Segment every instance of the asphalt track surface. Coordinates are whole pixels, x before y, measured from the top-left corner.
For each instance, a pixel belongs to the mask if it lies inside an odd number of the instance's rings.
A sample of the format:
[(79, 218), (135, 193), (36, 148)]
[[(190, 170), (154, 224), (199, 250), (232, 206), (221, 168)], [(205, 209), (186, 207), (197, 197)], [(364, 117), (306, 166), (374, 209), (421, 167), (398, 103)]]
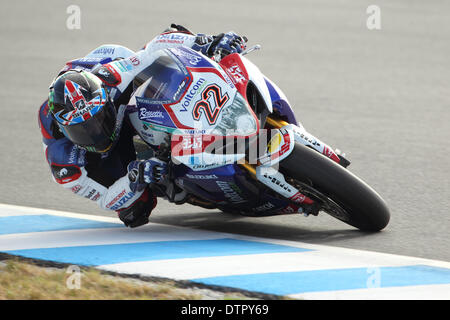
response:
[[(53, 182), (42, 149), (41, 138), (37, 123), (37, 109), (46, 97), (48, 85), (55, 74), (66, 61), (82, 56), (100, 44), (117, 43), (136, 50), (173, 22), (185, 25), (194, 31), (212, 34), (233, 30), (248, 37), (250, 44), (262, 44), (262, 50), (248, 56), (264, 73), (281, 87), (289, 98), (300, 121), (312, 133), (335, 148), (343, 150), (352, 162), (350, 169), (378, 191), (387, 202), (392, 214), (390, 223), (384, 231), (373, 234), (363, 233), (324, 214), (317, 217), (283, 216), (260, 218), (246, 218), (229, 215), (188, 205), (176, 206), (161, 200), (150, 221), (160, 223), (254, 236), (292, 240), (450, 261), (449, 217), (450, 199), (450, 76), (449, 72), (450, 2), (445, 0), (427, 1), (411, 0), (385, 1), (378, 0), (238, 1), (126, 1), (3, 1), (0, 16), (1, 104), (0, 129), (0, 203), (20, 205), (100, 215), (112, 215), (88, 200), (77, 197)], [(366, 7), (376, 3), (381, 9), (381, 30), (368, 30), (366, 26)], [(81, 30), (68, 30), (66, 8), (73, 3), (81, 7)]]

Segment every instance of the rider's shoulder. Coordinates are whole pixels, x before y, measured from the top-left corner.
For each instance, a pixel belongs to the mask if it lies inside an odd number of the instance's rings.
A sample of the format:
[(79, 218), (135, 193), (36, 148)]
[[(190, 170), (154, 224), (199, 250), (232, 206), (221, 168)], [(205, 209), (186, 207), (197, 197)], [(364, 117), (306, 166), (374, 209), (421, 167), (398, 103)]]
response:
[(86, 162), (86, 151), (81, 149), (76, 146), (68, 139), (65, 137), (55, 141), (48, 146), (46, 152), (47, 160), (50, 165), (55, 165), (59, 167), (64, 166), (74, 166), (81, 167), (85, 166)]
[(50, 166), (52, 174), (56, 182), (60, 184), (64, 184), (78, 180), (82, 176), (83, 168), (86, 164), (86, 159), (85, 151), (78, 148), (66, 138), (62, 138), (49, 145), (46, 149), (46, 155), (48, 163)]

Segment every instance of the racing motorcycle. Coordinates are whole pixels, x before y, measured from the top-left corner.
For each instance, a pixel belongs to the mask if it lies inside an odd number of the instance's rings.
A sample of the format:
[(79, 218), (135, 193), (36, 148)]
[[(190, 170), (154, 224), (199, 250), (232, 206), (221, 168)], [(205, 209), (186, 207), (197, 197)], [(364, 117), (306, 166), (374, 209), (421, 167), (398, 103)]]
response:
[(169, 171), (162, 183), (151, 185), (157, 194), (176, 204), (188, 203), (210, 209), (250, 216), (262, 216), (301, 213), (305, 215), (316, 215), (320, 212), (324, 212), (350, 225), (365, 231), (379, 231), (389, 223), (390, 215), (387, 205), (377, 192), (347, 169), (350, 163), (343, 155), (308, 132), (297, 120), (285, 96), (280, 89), (259, 70), (245, 55), (260, 46), (254, 46), (240, 54), (236, 53), (221, 57), (220, 52), (211, 58), (185, 47), (160, 50), (154, 62), (137, 76), (133, 84), (135, 90), (128, 107), (131, 121), (140, 136), (135, 142), (140, 160), (154, 156), (169, 163)]

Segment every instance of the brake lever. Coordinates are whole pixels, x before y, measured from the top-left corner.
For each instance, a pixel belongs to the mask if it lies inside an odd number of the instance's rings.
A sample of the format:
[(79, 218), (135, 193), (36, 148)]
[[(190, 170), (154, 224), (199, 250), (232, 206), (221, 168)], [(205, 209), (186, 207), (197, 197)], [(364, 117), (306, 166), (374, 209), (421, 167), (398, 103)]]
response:
[(259, 50), (261, 49), (261, 45), (257, 44), (258, 45), (255, 45), (247, 49), (242, 52), (241, 51), (241, 55), (245, 55), (255, 50)]

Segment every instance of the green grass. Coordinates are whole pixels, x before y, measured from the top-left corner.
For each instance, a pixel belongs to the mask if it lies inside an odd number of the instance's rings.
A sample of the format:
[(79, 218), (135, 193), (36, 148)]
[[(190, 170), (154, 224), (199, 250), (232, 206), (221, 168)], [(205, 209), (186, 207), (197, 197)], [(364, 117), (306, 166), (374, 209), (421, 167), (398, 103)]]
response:
[(224, 293), (204, 289), (184, 288), (177, 287), (174, 281), (157, 282), (143, 281), (135, 279), (104, 274), (96, 269), (82, 269), (79, 275), (79, 288), (73, 288), (73, 273), (67, 273), (67, 269), (48, 268), (42, 267), (15, 259), (11, 259), (0, 262), (0, 300), (128, 300), (191, 300), (212, 299), (216, 300), (235, 299), (250, 299), (238, 293)]

